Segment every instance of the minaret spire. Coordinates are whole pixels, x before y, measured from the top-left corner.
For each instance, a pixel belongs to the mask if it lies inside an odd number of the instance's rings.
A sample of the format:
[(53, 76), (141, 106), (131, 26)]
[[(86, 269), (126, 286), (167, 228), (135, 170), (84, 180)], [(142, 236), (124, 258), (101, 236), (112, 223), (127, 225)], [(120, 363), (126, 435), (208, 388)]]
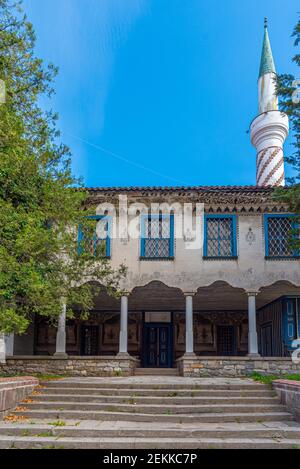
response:
[(259, 78), (268, 73), (276, 73), (276, 70), (271, 47), (268, 31), (268, 22), (267, 18), (265, 18), (264, 27), (264, 33), (263, 46), (260, 65)]
[(264, 24), (264, 35), (258, 83), (259, 107), (259, 115), (253, 122), (251, 126), (251, 141), (257, 151), (257, 185), (262, 187), (267, 186), (281, 186), (285, 185), (284, 167), (283, 144), (287, 137), (289, 130), (289, 124), (287, 115), (279, 111), (276, 89), (276, 70), (271, 47), (268, 31), (268, 21), (265, 17)]
[(271, 47), (268, 31), (268, 21), (265, 17), (264, 28), (264, 34), (263, 43), (260, 66), (259, 73), (259, 112), (261, 113), (272, 110), (278, 110), (278, 99), (276, 93), (276, 70)]

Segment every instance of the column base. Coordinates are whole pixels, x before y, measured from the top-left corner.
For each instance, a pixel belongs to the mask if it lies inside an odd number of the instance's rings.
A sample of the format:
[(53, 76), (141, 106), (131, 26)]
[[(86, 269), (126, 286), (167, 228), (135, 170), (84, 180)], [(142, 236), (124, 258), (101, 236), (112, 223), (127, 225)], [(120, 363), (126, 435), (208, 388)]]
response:
[(58, 359), (66, 359), (70, 358), (68, 356), (68, 354), (61, 352), (56, 352), (53, 356), (53, 358)]
[(186, 352), (183, 356), (182, 358), (193, 359), (197, 359), (197, 355), (193, 352)]
[(247, 354), (248, 359), (249, 358), (253, 358), (253, 359), (257, 358), (261, 358), (261, 355), (257, 353), (258, 354), (254, 353), (249, 353), (251, 354)]
[(118, 358), (124, 359), (129, 358), (131, 357), (129, 353), (127, 352), (120, 352), (115, 356)]

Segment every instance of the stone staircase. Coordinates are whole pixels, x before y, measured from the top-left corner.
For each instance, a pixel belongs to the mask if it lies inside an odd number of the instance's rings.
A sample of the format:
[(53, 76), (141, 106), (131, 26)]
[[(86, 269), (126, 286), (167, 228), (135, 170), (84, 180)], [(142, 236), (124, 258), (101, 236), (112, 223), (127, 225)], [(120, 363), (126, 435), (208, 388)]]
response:
[(276, 395), (268, 386), (259, 384), (247, 379), (227, 379), (223, 378), (199, 379), (151, 375), (126, 378), (67, 378), (46, 383), (23, 402), (0, 424), (0, 448), (54, 448), (153, 449), (249, 448), (268, 448), (273, 449), (300, 448), (300, 423), (294, 422), (292, 417), (278, 401)]

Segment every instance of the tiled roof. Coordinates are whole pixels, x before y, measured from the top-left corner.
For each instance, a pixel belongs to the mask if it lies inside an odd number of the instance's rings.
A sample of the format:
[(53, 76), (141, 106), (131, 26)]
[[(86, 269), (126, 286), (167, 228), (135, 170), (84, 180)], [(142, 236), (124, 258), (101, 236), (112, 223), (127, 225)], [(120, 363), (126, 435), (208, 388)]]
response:
[(128, 186), (126, 187), (93, 187), (85, 188), (88, 192), (93, 193), (130, 193), (153, 192), (151, 193), (160, 192), (202, 192), (207, 193), (211, 192), (236, 193), (269, 194), (274, 191), (274, 187), (270, 186), (265, 187), (253, 186), (144, 186), (132, 187)]

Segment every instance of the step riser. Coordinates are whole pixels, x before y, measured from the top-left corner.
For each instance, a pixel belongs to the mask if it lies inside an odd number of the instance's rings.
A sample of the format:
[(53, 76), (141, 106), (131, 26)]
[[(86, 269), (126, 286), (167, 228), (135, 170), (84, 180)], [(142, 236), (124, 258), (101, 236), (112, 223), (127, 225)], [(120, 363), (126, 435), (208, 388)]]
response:
[[(189, 438), (272, 438), (300, 439), (300, 428), (298, 431), (270, 430), (235, 430), (237, 431), (223, 430), (188, 431), (172, 430), (165, 431), (157, 430), (153, 431), (141, 430), (93, 430), (61, 428), (43, 427), (39, 428), (36, 424), (33, 429), (26, 427), (26, 436), (36, 436), (40, 434), (51, 433), (53, 437), (97, 438), (166, 438), (176, 438), (180, 439)], [(25, 429), (10, 429), (0, 428), (0, 435), (23, 437)]]
[(271, 386), (260, 384), (247, 384), (243, 385), (237, 384), (212, 385), (198, 384), (174, 384), (166, 383), (157, 385), (153, 384), (131, 383), (133, 384), (123, 383), (119, 380), (113, 383), (103, 382), (99, 383), (77, 382), (67, 382), (55, 381), (42, 384), (47, 388), (59, 388), (67, 386), (72, 387), (77, 390), (83, 388), (105, 389), (106, 388), (121, 389), (121, 390), (132, 389), (146, 390), (156, 391), (163, 390), (189, 390), (187, 391), (202, 390), (211, 391), (212, 386), (214, 390), (232, 390), (245, 391), (249, 390), (254, 391), (271, 390)]
[[(46, 448), (69, 449), (154, 449), (166, 449), (166, 442), (163, 440), (159, 442), (148, 440), (144, 442), (135, 440), (130, 442), (110, 441), (101, 442), (101, 440), (95, 442), (83, 441), (76, 441), (68, 442), (44, 438), (37, 442), (29, 441), (22, 441), (6, 442), (0, 441), (0, 448), (3, 449), (15, 448), (20, 449)], [(293, 441), (290, 443), (284, 441), (278, 442), (267, 441), (253, 442), (249, 441), (245, 442), (223, 442), (225, 441), (190, 442), (174, 441), (170, 443), (168, 439), (167, 444), (168, 450), (173, 449), (177, 450), (180, 449), (295, 449), (295, 446), (300, 447), (300, 441), (297, 442)]]
[(203, 414), (184, 416), (171, 415), (143, 414), (104, 412), (95, 412), (87, 413), (83, 411), (71, 412), (73, 411), (44, 411), (34, 411), (14, 412), (15, 415), (23, 416), (29, 419), (47, 419), (51, 422), (57, 419), (62, 420), (77, 420), (75, 421), (90, 419), (101, 421), (119, 421), (142, 422), (157, 422), (188, 423), (218, 423), (221, 425), (226, 422), (229, 423), (263, 422), (261, 421), (270, 422), (289, 421), (293, 420), (291, 415), (282, 411), (279, 413), (262, 413), (258, 416), (252, 413), (245, 415), (242, 414), (238, 416), (232, 415), (225, 415), (221, 413), (217, 415)]
[(175, 398), (171, 397), (163, 398), (162, 397), (154, 398), (132, 397), (128, 396), (124, 397), (100, 396), (90, 396), (50, 395), (40, 396), (33, 396), (32, 399), (39, 402), (54, 402), (58, 403), (62, 401), (71, 403), (72, 402), (76, 403), (80, 402), (89, 403), (106, 403), (110, 404), (114, 403), (121, 404), (137, 405), (145, 404), (149, 405), (153, 404), (168, 405), (212, 405), (217, 404), (221, 405), (232, 404), (232, 405), (251, 404), (263, 405), (268, 404), (275, 405), (279, 403), (277, 398), (225, 398), (218, 397), (214, 399), (208, 398)]
[(167, 376), (179, 376), (179, 374), (178, 372), (174, 372), (164, 373), (163, 374), (155, 372), (136, 372), (135, 371), (134, 376), (158, 376), (162, 377)]
[(102, 411), (113, 412), (128, 412), (154, 414), (166, 414), (170, 413), (179, 414), (185, 414), (212, 413), (235, 412), (239, 413), (262, 412), (279, 412), (284, 408), (280, 405), (222, 405), (211, 405), (205, 406), (201, 405), (183, 406), (175, 406), (169, 405), (165, 407), (152, 405), (147, 406), (131, 405), (121, 404), (123, 405), (97, 404), (93, 403), (89, 404), (85, 403), (74, 404), (76, 403), (45, 402), (41, 403), (23, 404), (29, 409), (35, 409), (76, 410)]
[[(161, 391), (157, 390), (144, 390), (144, 391), (137, 389), (108, 389), (80, 388), (80, 395), (85, 395), (120, 396), (129, 396), (134, 395), (138, 397), (193, 397), (208, 397), (206, 396), (215, 397), (251, 397), (275, 397), (276, 393), (270, 390), (254, 391), (246, 391), (232, 390), (228, 391), (224, 390), (197, 391), (181, 390), (174, 391), (170, 390)], [(79, 394), (78, 389), (64, 387), (58, 388), (46, 388), (42, 390), (43, 395), (52, 394), (69, 394), (67, 395)]]

